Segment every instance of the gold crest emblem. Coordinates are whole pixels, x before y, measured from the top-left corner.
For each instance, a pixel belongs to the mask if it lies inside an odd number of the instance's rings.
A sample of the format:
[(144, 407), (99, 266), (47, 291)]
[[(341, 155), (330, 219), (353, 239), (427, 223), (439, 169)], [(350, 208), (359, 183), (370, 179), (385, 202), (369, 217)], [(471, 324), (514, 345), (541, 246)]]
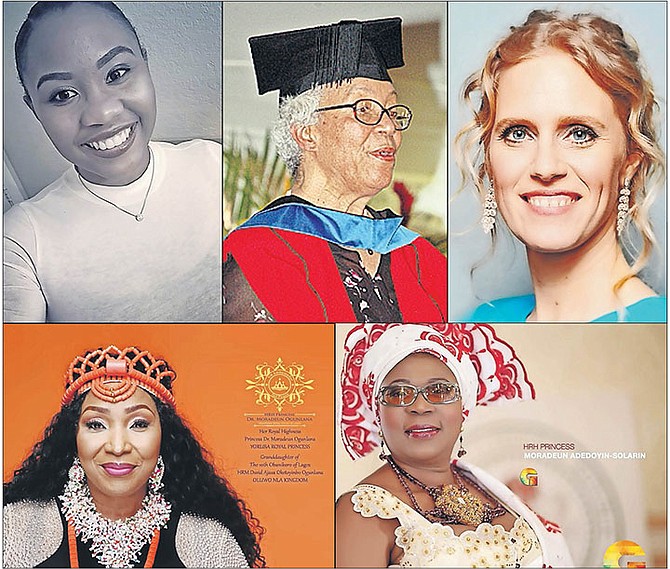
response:
[(256, 365), (256, 378), (246, 380), (248, 390), (254, 389), (257, 397), (255, 404), (266, 407), (274, 403), (280, 413), (285, 405), (296, 407), (304, 403), (303, 396), (306, 390), (314, 390), (314, 380), (305, 380), (303, 373), (304, 366), (294, 363), (286, 367), (279, 357), (274, 367), (266, 363)]

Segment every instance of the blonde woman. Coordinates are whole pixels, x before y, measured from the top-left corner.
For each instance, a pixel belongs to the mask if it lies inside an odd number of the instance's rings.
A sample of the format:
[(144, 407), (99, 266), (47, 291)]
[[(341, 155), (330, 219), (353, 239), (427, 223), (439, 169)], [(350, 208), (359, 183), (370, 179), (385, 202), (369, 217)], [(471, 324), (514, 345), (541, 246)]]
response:
[[(493, 234), (503, 222), (526, 249), (533, 290), (531, 295), (503, 298), (482, 304), (469, 319), (476, 321), (665, 321), (666, 301), (639, 277), (656, 241), (649, 220), (649, 211), (664, 161), (653, 122), (657, 98), (642, 66), (636, 42), (615, 23), (594, 14), (565, 15), (555, 11), (536, 10), (489, 51), (481, 71), (468, 78), (463, 95), (467, 101), (478, 100), (473, 120), (456, 135), (457, 155), (465, 178), (478, 190), (483, 207), (482, 227)], [(630, 225), (641, 235), (642, 246), (631, 262), (623, 252)]]

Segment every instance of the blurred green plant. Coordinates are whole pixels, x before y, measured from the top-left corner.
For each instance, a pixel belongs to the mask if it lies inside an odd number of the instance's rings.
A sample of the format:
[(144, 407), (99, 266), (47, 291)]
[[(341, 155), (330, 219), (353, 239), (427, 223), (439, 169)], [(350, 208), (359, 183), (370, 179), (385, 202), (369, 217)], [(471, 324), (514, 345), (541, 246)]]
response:
[(223, 213), (224, 236), (247, 219), (254, 213), (287, 191), (290, 180), (283, 162), (275, 152), (270, 142), (270, 134), (266, 133), (261, 151), (249, 140), (243, 142), (232, 136), (229, 143), (224, 145), (224, 190)]

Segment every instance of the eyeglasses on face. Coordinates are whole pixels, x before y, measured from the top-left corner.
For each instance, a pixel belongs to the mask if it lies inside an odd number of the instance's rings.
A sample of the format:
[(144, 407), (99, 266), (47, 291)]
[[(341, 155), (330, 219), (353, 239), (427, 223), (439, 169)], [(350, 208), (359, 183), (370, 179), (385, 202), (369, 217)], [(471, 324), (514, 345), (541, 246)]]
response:
[(354, 117), (361, 123), (370, 126), (374, 126), (380, 123), (385, 113), (392, 122), (396, 130), (400, 131), (405, 130), (410, 126), (412, 115), (410, 108), (404, 105), (398, 104), (385, 109), (382, 104), (375, 100), (371, 99), (359, 99), (353, 103), (317, 108), (317, 112), (349, 108), (353, 108)]
[(457, 384), (447, 381), (436, 381), (421, 388), (408, 384), (394, 384), (382, 387), (378, 396), (379, 402), (383, 405), (395, 407), (407, 407), (413, 405), (420, 392), (428, 403), (435, 404), (448, 404), (460, 399), (460, 390)]

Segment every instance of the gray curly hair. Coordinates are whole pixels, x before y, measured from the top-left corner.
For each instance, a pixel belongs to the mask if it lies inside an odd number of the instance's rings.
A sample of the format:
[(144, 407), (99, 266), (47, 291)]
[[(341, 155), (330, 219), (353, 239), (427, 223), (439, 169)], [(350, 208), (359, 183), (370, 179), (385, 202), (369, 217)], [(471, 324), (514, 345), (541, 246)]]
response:
[(308, 126), (315, 124), (318, 119), (317, 109), (321, 98), (321, 87), (318, 86), (292, 97), (287, 97), (280, 102), (278, 116), (273, 125), (271, 135), (279, 155), (286, 164), (293, 178), (297, 176), (302, 159), (302, 152), (291, 134), (291, 125)]

